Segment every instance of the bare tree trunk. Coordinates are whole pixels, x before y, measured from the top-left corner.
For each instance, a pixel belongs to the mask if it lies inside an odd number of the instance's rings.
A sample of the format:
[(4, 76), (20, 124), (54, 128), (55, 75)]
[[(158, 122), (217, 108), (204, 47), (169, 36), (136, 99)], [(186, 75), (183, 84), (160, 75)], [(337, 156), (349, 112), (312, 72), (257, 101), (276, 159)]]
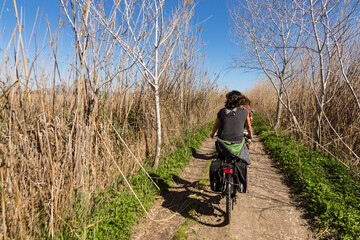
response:
[(322, 81), (321, 91), (320, 100), (319, 98), (317, 102), (316, 100), (316, 124), (314, 134), (315, 143), (314, 144), (314, 149), (316, 149), (318, 148), (318, 144), (321, 144), (321, 131), (323, 112), (323, 108), (325, 104), (325, 98), (326, 84), (327, 83)]
[(280, 128), (281, 121), (282, 109), (283, 106), (281, 102), (282, 96), (282, 86), (280, 86), (279, 91), (277, 103), (276, 120), (275, 127), (273, 128), (278, 129)]
[[(325, 61), (325, 57), (327, 57), (329, 62), (331, 61), (331, 53), (328, 33), (326, 28), (324, 29), (325, 34), (322, 37), (322, 32), (318, 25), (318, 20), (316, 17), (317, 15), (314, 8), (317, 3), (312, 1), (314, 0), (310, 0), (310, 11), (311, 23), (314, 39), (315, 37), (316, 49), (316, 54), (318, 55), (319, 67), (321, 90), (320, 97), (317, 97), (316, 88), (314, 89), (315, 93), (316, 101), (316, 124), (314, 132), (314, 138), (316, 143), (314, 145), (314, 149), (317, 149), (319, 143), (321, 145), (321, 130), (322, 122), (323, 108), (325, 104), (325, 96), (327, 89), (327, 85), (328, 77), (330, 73), (329, 66), (327, 66)], [(327, 19), (323, 17), (321, 20), (322, 25), (325, 28), (325, 24), (327, 24)], [(323, 6), (322, 11), (327, 11), (326, 6)], [(328, 51), (325, 56), (325, 50)]]
[(154, 169), (157, 169), (159, 165), (159, 162), (161, 150), (161, 144), (162, 140), (161, 129), (161, 122), (160, 107), (159, 88), (158, 86), (155, 86), (154, 92), (155, 96), (155, 104), (156, 122), (156, 132), (157, 136), (156, 141), (156, 149), (155, 158), (153, 166)]
[(159, 27), (159, 15), (162, 14), (162, 5), (160, 2), (160, 10), (158, 7), (155, 0), (156, 12), (157, 16), (155, 18), (155, 37), (154, 41), (155, 49), (155, 56), (154, 77), (154, 90), (156, 121), (156, 148), (155, 157), (154, 161), (153, 168), (156, 169), (158, 168), (161, 151), (161, 120), (160, 107), (159, 86), (159, 75), (158, 71), (159, 65), (159, 43), (158, 39)]

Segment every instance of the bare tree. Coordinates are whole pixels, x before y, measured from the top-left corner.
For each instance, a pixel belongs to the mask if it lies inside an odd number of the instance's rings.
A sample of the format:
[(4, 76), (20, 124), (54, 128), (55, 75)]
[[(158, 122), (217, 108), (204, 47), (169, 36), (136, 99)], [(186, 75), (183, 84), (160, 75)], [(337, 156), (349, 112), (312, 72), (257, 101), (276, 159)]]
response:
[(356, 16), (359, 1), (338, 0), (334, 1), (322, 0), (311, 0), (307, 1), (297, 1), (298, 6), (304, 14), (304, 19), (307, 19), (304, 25), (304, 33), (307, 37), (302, 46), (309, 57), (311, 65), (311, 71), (310, 75), (312, 80), (314, 94), (316, 101), (316, 123), (314, 131), (315, 149), (318, 143), (321, 143), (321, 133), (324, 110), (324, 106), (330, 102), (325, 99), (331, 99), (331, 97), (327, 98), (329, 81), (333, 78), (337, 76), (338, 69), (338, 65), (344, 80), (352, 90), (353, 96), (359, 108), (359, 101), (345, 73), (344, 58), (344, 50), (349, 39), (353, 38), (354, 31), (349, 31), (350, 26), (354, 24), (354, 20), (352, 18)]
[(278, 98), (275, 128), (280, 128), (281, 111), (283, 105), (290, 114), (296, 127), (301, 128), (291, 108), (290, 98), (288, 97), (287, 87), (291, 82), (294, 77), (295, 71), (294, 63), (297, 57), (297, 51), (301, 38), (302, 30), (301, 13), (293, 1), (285, 1), (281, 0), (269, 1), (268, 0), (262, 1), (247, 0), (243, 1), (236, 0), (230, 12), (233, 25), (233, 31), (236, 43), (241, 46), (245, 45), (247, 53), (242, 67), (260, 70), (265, 73), (275, 90)]
[[(346, 84), (350, 90), (351, 93), (360, 112), (360, 103), (359, 98), (355, 90), (353, 83), (350, 81), (349, 76), (353, 73), (358, 71), (357, 56), (357, 51), (354, 50), (359, 48), (359, 43), (358, 39), (360, 32), (360, 22), (357, 14), (359, 13), (359, 1), (354, 1), (351, 5), (347, 4), (347, 8), (340, 7), (343, 17), (340, 19), (338, 28), (334, 29), (329, 29), (331, 32), (331, 36), (337, 51), (338, 63), (340, 68), (342, 79)], [(356, 66), (354, 69), (354, 65)]]
[(176, 45), (177, 36), (181, 33), (184, 24), (190, 20), (191, 16), (190, 6), (192, 5), (192, 1), (188, 0), (182, 2), (174, 12), (170, 12), (170, 10), (165, 10), (165, 0), (142, 1), (128, 0), (122, 1), (115, 1), (109, 14), (106, 14), (104, 7), (91, 2), (91, 14), (101, 25), (116, 41), (119, 45), (133, 61), (152, 89), (154, 94), (157, 138), (156, 145), (156, 152), (153, 167), (157, 170), (159, 162), (161, 149), (162, 135), (161, 122), (160, 95), (159, 82), (164, 72), (167, 68), (172, 57), (172, 53)]
[[(102, 7), (96, 4), (108, 4), (109, 1), (60, 0), (62, 11), (57, 27), (48, 22), (47, 31), (34, 21), (35, 44), (26, 38), (27, 24), (23, 23), (24, 15), (14, 16), (18, 21), (0, 59), (0, 120), (1, 129), (0, 140), (1, 230), (3, 237), (8, 239), (55, 238), (62, 235), (62, 230), (79, 238), (86, 238), (91, 230), (96, 236), (97, 230), (91, 227), (97, 225), (99, 221), (93, 222), (90, 211), (96, 211), (98, 193), (113, 185), (114, 165), (128, 177), (138, 173), (141, 164), (139, 158), (147, 162), (145, 144), (155, 145), (155, 133), (151, 119), (155, 118), (152, 91), (144, 76), (154, 82), (149, 74), (157, 75), (162, 117), (163, 139), (163, 146), (173, 148), (170, 141), (183, 139), (183, 130), (210, 121), (219, 102), (217, 95), (197, 65), (202, 60), (196, 52), (198, 48), (196, 34), (191, 31), (191, 22), (186, 22), (186, 16), (191, 17), (192, 6), (181, 5), (179, 9), (185, 8), (184, 12), (174, 12), (185, 21), (186, 28), (182, 30), (182, 23), (167, 22), (168, 14), (174, 16), (162, 6), (163, 10), (158, 19), (158, 28), (165, 31), (158, 31), (158, 41), (155, 41), (155, 19), (152, 14), (139, 11), (139, 3), (147, 12), (155, 3), (149, 0), (130, 2), (137, 6), (131, 12), (133, 17), (124, 15), (120, 7), (111, 12), (106, 8), (101, 12)], [(103, 27), (100, 17), (108, 20), (114, 17), (104, 12), (117, 14), (117, 21), (109, 23), (108, 28), (118, 31), (116, 37), (107, 29)], [(188, 114), (179, 114), (180, 97)], [(67, 24), (73, 36), (70, 41), (61, 33), (68, 32)], [(121, 41), (131, 46), (134, 52), (120, 46)], [(134, 34), (130, 32), (126, 18), (132, 23)], [(197, 113), (210, 103), (209, 111)], [(154, 43), (157, 43), (158, 57), (154, 53)], [(180, 75), (173, 90), (168, 89)], [(181, 86), (184, 94), (180, 96), (177, 86)], [(158, 74), (154, 74), (157, 57)], [(153, 115), (147, 120), (145, 114), (149, 112)], [(124, 0), (112, 3), (126, 4)], [(114, 136), (119, 127), (123, 128)], [(97, 16), (96, 9), (102, 15)], [(193, 116), (189, 123), (188, 116)], [(109, 158), (116, 161), (105, 161)]]

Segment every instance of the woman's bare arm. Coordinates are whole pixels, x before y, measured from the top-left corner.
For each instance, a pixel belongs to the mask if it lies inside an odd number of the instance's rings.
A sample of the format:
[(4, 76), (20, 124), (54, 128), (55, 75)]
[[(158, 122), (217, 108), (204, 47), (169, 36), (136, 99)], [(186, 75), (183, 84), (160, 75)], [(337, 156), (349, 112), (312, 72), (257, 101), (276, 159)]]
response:
[(220, 120), (217, 118), (215, 123), (213, 127), (212, 134), (211, 132), (210, 137), (212, 137), (213, 138), (218, 129), (220, 125)]
[(247, 115), (246, 122), (245, 121), (245, 126), (248, 132), (247, 136), (248, 138), (252, 138), (252, 129), (250, 121), (250, 119), (249, 115)]

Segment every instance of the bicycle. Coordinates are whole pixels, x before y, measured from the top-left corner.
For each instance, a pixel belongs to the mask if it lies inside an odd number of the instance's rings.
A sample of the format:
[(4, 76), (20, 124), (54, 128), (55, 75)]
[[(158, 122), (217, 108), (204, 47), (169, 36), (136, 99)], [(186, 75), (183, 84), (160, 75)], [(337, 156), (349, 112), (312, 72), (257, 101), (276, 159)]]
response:
[[(229, 225), (231, 218), (231, 212), (233, 209), (235, 204), (237, 204), (237, 197), (236, 192), (238, 188), (241, 193), (244, 189), (244, 185), (237, 180), (235, 181), (236, 168), (236, 164), (238, 160), (237, 158), (227, 156), (223, 159), (217, 159), (222, 162), (220, 171), (218, 171), (219, 177), (221, 181), (220, 183), (214, 183), (221, 186), (212, 186), (212, 188), (221, 192), (222, 192), (222, 196), (226, 198), (225, 222)], [(248, 149), (252, 139), (245, 138), (246, 146)]]

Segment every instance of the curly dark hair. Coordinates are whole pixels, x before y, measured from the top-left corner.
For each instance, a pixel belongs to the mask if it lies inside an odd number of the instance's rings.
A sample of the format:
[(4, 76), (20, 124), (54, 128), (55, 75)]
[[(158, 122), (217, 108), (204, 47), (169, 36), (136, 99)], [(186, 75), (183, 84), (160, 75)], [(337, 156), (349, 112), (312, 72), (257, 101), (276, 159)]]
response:
[(251, 102), (249, 98), (248, 98), (244, 95), (243, 94), (240, 100), (240, 105), (251, 105)]
[(229, 109), (232, 109), (240, 106), (240, 100), (241, 100), (243, 96), (241, 92), (234, 90), (226, 94), (226, 98), (225, 107)]

